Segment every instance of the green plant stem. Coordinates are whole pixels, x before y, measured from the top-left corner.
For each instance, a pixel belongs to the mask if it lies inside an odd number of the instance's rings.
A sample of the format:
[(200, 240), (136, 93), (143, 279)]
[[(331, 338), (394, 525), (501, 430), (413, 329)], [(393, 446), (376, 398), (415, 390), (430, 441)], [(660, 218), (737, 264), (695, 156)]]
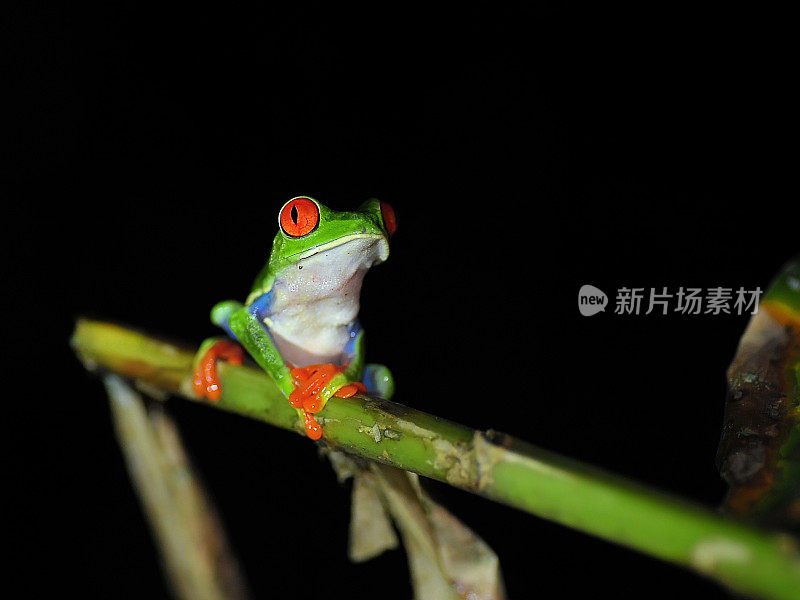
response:
[[(331, 401), (317, 416), (324, 429), (324, 443), (349, 453), (412, 471), (537, 515), (703, 573), (738, 591), (765, 598), (787, 599), (800, 597), (800, 556), (795, 538), (759, 530), (695, 505), (500, 434), (481, 432), (392, 402), (361, 396)], [(190, 383), (194, 352), (120, 326), (104, 322), (80, 320), (74, 333), (71, 344), (88, 369), (99, 367), (133, 379), (140, 386), (178, 395), (303, 434), (303, 429), (294, 410), (269, 377), (259, 369), (219, 364), (219, 376), (224, 391), (221, 399), (213, 404), (195, 399)]]

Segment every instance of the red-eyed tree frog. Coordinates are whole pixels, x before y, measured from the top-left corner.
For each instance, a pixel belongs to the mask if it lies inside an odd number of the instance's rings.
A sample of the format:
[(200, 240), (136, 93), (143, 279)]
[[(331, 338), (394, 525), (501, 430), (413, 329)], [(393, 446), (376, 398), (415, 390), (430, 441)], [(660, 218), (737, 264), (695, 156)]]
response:
[(244, 347), (258, 364), (271, 376), (297, 411), (309, 438), (319, 439), (324, 432), (313, 415), (322, 409), (332, 396), (346, 398), (363, 391), (382, 398), (389, 398), (394, 390), (393, 377), (386, 366), (364, 363), (364, 335), (357, 319), (362, 281), (369, 268), (386, 260), (389, 253), (389, 238), (396, 229), (395, 213), (389, 204), (372, 198), (354, 212), (335, 212), (310, 197), (296, 197), (284, 204), (278, 215), (279, 231), (274, 240), (269, 260), (258, 276), (244, 304), (232, 300), (216, 303), (211, 312), (211, 321), (223, 329), (242, 346), (223, 338), (210, 338), (203, 343), (196, 357), (193, 382), (195, 394), (213, 401), (220, 398), (222, 391), (217, 375), (216, 362), (219, 358), (241, 365)]

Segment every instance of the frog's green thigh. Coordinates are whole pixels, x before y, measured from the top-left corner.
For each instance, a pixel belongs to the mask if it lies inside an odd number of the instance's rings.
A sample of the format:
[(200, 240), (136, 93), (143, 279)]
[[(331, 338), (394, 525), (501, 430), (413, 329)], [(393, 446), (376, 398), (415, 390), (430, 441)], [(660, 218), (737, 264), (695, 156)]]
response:
[(364, 369), (363, 378), (363, 382), (369, 394), (385, 399), (390, 399), (394, 392), (395, 388), (394, 380), (390, 370), (386, 366), (378, 364), (367, 364)]
[(287, 396), (295, 389), (290, 372), (284, 363), (282, 358), (271, 337), (256, 315), (252, 313), (245, 307), (240, 307), (229, 314), (227, 326), (239, 342), (262, 368), (273, 378), (281, 389)]

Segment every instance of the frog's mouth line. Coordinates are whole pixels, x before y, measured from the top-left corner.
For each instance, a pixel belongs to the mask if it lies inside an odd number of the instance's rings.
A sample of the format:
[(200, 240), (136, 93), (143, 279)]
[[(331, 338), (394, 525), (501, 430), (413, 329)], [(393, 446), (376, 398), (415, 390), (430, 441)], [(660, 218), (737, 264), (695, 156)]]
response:
[(378, 262), (383, 262), (388, 258), (389, 250), (388, 243), (382, 235), (376, 234), (359, 233), (345, 236), (336, 240), (315, 246), (305, 251), (287, 256), (288, 259), (296, 259), (298, 262), (309, 258), (317, 254), (330, 250), (359, 239), (371, 239), (383, 242), (380, 247), (381, 251), (378, 257)]

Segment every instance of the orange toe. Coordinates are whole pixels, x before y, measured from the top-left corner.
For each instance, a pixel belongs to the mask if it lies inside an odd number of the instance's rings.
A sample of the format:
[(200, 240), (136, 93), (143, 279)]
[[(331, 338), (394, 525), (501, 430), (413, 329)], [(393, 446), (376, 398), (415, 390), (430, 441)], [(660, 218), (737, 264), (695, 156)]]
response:
[(363, 383), (356, 382), (344, 386), (338, 390), (334, 395), (341, 398), (348, 398), (358, 393), (362, 393), (366, 392), (366, 388)]
[(321, 427), (312, 414), (304, 410), (303, 413), (305, 430), (308, 437), (314, 440), (318, 440), (322, 437), (323, 433), (322, 427)]
[[(322, 404), (319, 394), (334, 376), (344, 371), (344, 367), (331, 364), (319, 364), (297, 367), (287, 364), (295, 387), (289, 396), (291, 406), (302, 411), (305, 429), (309, 438), (316, 440), (322, 437), (322, 428), (314, 418), (313, 414), (321, 410)], [(341, 398), (347, 398), (367, 390), (362, 383), (356, 382), (344, 386), (335, 392), (334, 395)]]
[(194, 372), (192, 385), (195, 396), (215, 401), (221, 397), (222, 390), (217, 373), (217, 360), (221, 359), (236, 365), (241, 365), (243, 360), (243, 349), (238, 345), (230, 341), (222, 340), (215, 343), (208, 349), (199, 362)]

